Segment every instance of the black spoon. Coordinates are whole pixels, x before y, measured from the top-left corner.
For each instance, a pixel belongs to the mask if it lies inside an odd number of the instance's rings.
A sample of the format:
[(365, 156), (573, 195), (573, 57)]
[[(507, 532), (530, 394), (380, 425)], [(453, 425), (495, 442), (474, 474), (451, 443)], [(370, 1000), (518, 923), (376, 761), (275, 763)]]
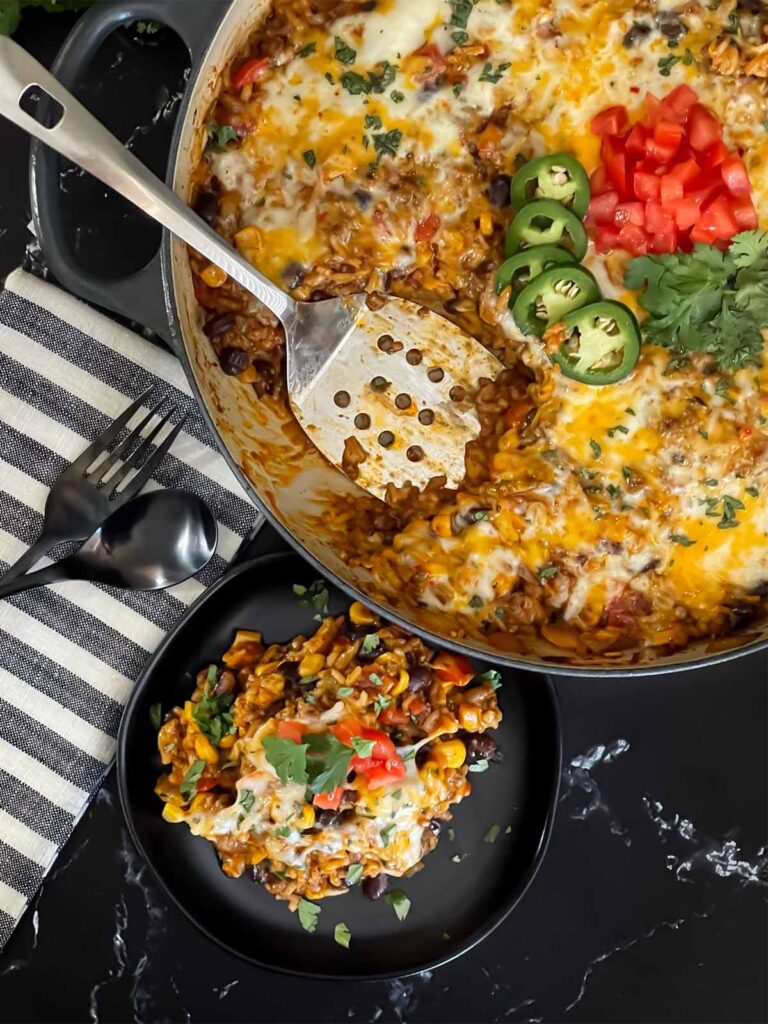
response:
[(208, 506), (194, 494), (178, 490), (159, 490), (143, 494), (113, 512), (100, 527), (74, 554), (38, 571), (17, 577), (0, 586), (0, 598), (51, 583), (68, 580), (85, 580), (127, 589), (146, 590), (162, 589), (185, 581), (203, 568), (215, 553), (217, 539), (217, 523)]

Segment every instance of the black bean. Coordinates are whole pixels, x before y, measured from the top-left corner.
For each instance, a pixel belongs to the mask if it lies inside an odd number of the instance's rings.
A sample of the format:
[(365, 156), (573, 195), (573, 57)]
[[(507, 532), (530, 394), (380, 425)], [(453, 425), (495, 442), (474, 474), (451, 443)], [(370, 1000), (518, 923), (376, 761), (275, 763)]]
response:
[(290, 261), (282, 268), (281, 275), (286, 287), (290, 289), (298, 287), (301, 283), (304, 277), (306, 272), (304, 267), (296, 261)]
[(656, 24), (660, 32), (667, 37), (670, 43), (677, 43), (682, 35), (687, 31), (680, 19), (678, 14), (672, 11), (661, 11), (656, 18)]
[(296, 661), (283, 661), (278, 667), (277, 671), (284, 676), (286, 684), (298, 684), (299, 680), (299, 663)]
[(263, 884), (268, 880), (270, 873), (268, 865), (268, 861), (262, 861), (258, 864), (253, 866), (251, 870), (253, 881), (259, 884)]
[(205, 190), (200, 192), (196, 200), (194, 209), (199, 216), (209, 224), (213, 223), (219, 212), (219, 199), (213, 192)]
[(242, 373), (247, 367), (249, 363), (249, 357), (246, 351), (237, 347), (227, 346), (222, 349), (219, 354), (219, 360), (221, 367), (225, 374), (233, 376)]
[(752, 589), (751, 593), (757, 596), (768, 596), (768, 581), (761, 581)]
[(418, 665), (410, 670), (408, 688), (412, 692), (419, 692), (427, 688), (430, 684), (432, 680), (432, 671), (430, 667), (426, 665)]
[(729, 609), (729, 623), (731, 631), (738, 631), (751, 625), (757, 616), (758, 610), (755, 606), (749, 605), (738, 605)]
[(355, 189), (352, 194), (361, 210), (365, 210), (370, 204), (372, 200), (372, 195), (369, 191), (361, 189)]
[(429, 829), (436, 837), (440, 835), (442, 828), (442, 822), (438, 819), (432, 818), (427, 825)]
[(632, 48), (651, 33), (651, 26), (640, 22), (633, 22), (631, 26), (625, 34), (622, 41), (625, 48)]
[(368, 877), (363, 880), (361, 888), (365, 897), (372, 900), (377, 900), (386, 892), (388, 885), (388, 874), (382, 873), (374, 877)]
[(234, 691), (236, 681), (233, 673), (227, 670), (222, 672), (214, 691), (215, 695), (219, 696), (229, 694)]
[(464, 741), (466, 748), (466, 764), (473, 764), (480, 760), (501, 760), (501, 755), (493, 738), (485, 733), (467, 735)]
[(215, 316), (206, 322), (203, 328), (203, 332), (211, 339), (218, 337), (224, 334), (234, 327), (236, 322), (236, 315), (232, 312), (227, 312)]
[(491, 181), (487, 193), (490, 202), (497, 207), (505, 207), (510, 205), (510, 194), (511, 176), (504, 174), (495, 176)]
[(416, 753), (415, 761), (418, 768), (423, 767), (426, 762), (431, 758), (431, 745), (427, 744), (421, 747)]
[(365, 625), (352, 623), (349, 619), (345, 619), (345, 623), (342, 627), (341, 634), (353, 641), (362, 640), (364, 636), (373, 631), (373, 627), (369, 625)]
[(333, 827), (339, 824), (341, 820), (341, 815), (336, 811), (328, 809), (321, 809), (316, 816), (316, 823), (320, 828)]

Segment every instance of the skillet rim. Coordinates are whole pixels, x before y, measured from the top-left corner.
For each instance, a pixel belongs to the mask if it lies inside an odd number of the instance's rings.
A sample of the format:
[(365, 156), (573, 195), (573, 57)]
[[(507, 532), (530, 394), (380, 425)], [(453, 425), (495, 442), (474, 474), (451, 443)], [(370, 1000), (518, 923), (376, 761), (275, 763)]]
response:
[(552, 777), (549, 781), (547, 807), (535, 850), (527, 868), (501, 910), (489, 916), (487, 923), (470, 934), (468, 940), (449, 953), (403, 971), (386, 971), (366, 973), (343, 973), (314, 971), (290, 968), (265, 962), (236, 949), (199, 922), (194, 915), (174, 894), (146, 851), (135, 821), (127, 785), (128, 759), (126, 749), (140, 696), (151, 683), (155, 668), (188, 620), (202, 611), (207, 602), (239, 576), (268, 567), (287, 558), (302, 558), (301, 554), (291, 549), (261, 555), (241, 562), (227, 571), (196, 600), (166, 635), (147, 661), (123, 710), (116, 743), (115, 767), (121, 809), (132, 843), (164, 894), (192, 925), (210, 941), (248, 964), (285, 975), (328, 981), (379, 981), (408, 977), (443, 966), (474, 949), (506, 920), (525, 895), (540, 870), (550, 843), (556, 817), (561, 783), (563, 755), (562, 717), (556, 688), (552, 679), (543, 673), (538, 673), (551, 716), (553, 752)]

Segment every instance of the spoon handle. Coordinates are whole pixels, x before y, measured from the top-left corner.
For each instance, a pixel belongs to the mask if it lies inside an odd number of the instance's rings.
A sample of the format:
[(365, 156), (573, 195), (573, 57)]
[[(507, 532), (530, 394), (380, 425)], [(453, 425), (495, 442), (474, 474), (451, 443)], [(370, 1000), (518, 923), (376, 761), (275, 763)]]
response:
[(73, 578), (67, 570), (67, 558), (61, 562), (55, 563), (40, 570), (16, 577), (4, 583), (0, 583), (0, 599), (21, 592), (64, 580)]
[[(124, 146), (41, 65), (17, 44), (7, 38), (0, 38), (0, 113), (20, 127), (109, 186), (223, 270), (269, 308), (285, 325), (295, 315), (296, 307), (294, 300), (258, 271), (155, 176)], [(49, 128), (21, 108), (20, 99), (34, 86), (55, 100), (59, 107), (60, 119)]]

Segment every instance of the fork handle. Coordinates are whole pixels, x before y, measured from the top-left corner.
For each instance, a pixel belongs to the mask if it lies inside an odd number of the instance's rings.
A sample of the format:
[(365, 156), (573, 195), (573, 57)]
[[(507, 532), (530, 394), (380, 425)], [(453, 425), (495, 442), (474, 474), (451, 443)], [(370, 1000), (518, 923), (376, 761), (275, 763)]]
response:
[(0, 584), (0, 600), (11, 595), (49, 584), (72, 578), (60, 562), (53, 564), (35, 572), (18, 576), (6, 582)]
[[(42, 66), (21, 47), (8, 38), (0, 38), (0, 113), (24, 130), (99, 179), (217, 265), (271, 310), (285, 326), (296, 316), (295, 301), (258, 271), (187, 206), (185, 202), (159, 180)], [(20, 104), (22, 96), (35, 85), (60, 104), (62, 113), (59, 121), (49, 128), (24, 111)]]
[(24, 574), (44, 555), (61, 540), (67, 538), (56, 538), (49, 534), (43, 533), (0, 578), (3, 584), (15, 578)]

